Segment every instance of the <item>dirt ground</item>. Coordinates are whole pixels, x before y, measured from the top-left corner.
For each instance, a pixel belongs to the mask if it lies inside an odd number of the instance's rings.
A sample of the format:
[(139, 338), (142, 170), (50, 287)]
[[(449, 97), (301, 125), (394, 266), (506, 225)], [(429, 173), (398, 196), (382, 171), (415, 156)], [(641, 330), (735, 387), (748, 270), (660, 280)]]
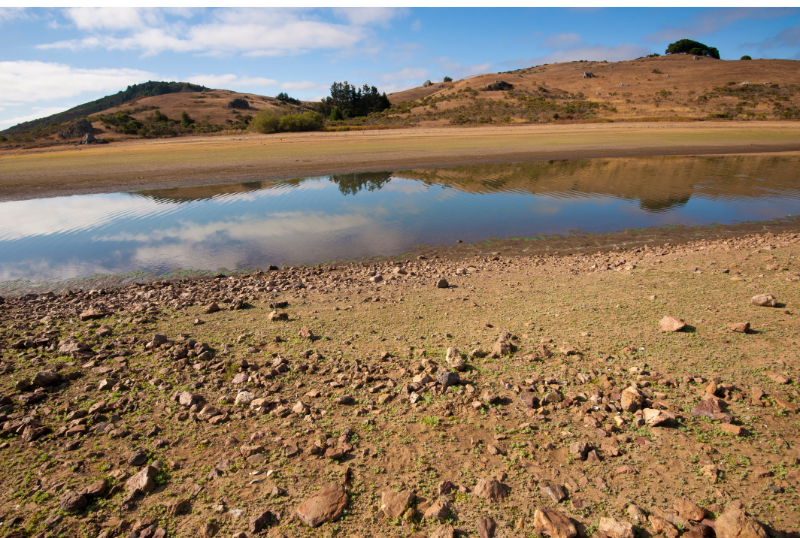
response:
[(691, 124), (648, 123), (466, 127), (397, 129), (380, 131), (333, 132), (188, 138), (157, 140), (134, 140), (101, 146), (3, 151), (0, 155), (0, 200), (147, 189), (357, 172), (379, 171), (472, 164), (573, 158), (750, 153), (800, 150), (800, 124), (793, 122), (704, 122)]
[[(246, 275), (130, 285), (122, 288), (7, 298), (0, 307), (1, 436), (0, 443), (0, 515), (7, 536), (485, 536), (687, 536), (799, 536), (800, 518), (799, 383), (800, 233), (788, 229), (677, 243), (655, 241), (600, 250), (519, 256), (502, 246), (493, 252), (465, 251), (459, 256), (428, 255), (368, 263), (274, 270)], [(664, 316), (675, 316), (675, 333), (658, 329)], [(755, 306), (752, 297), (771, 293), (774, 306)]]

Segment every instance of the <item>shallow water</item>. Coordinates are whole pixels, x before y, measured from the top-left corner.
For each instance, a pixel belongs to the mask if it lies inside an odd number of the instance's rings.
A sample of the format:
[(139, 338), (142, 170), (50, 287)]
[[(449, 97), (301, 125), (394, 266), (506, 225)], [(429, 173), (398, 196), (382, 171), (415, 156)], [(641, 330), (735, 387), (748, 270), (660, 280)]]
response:
[(214, 270), (329, 261), (403, 253), (418, 245), (454, 245), (458, 239), (468, 244), (486, 239), (561, 234), (577, 230), (594, 233), (675, 224), (690, 225), (766, 220), (800, 214), (800, 158), (796, 156), (729, 156), (721, 157), (659, 157), (514, 163), (343, 175), (31, 200), (0, 203), (0, 279), (60, 280), (97, 274), (116, 274), (134, 271)]

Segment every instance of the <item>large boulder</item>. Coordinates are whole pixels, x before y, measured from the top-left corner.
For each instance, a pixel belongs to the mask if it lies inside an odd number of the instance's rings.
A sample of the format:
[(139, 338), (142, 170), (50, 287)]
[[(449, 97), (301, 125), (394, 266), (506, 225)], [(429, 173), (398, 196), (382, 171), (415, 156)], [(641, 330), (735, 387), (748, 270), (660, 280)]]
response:
[(759, 522), (746, 514), (743, 505), (740, 501), (732, 501), (726, 508), (722, 515), (716, 519), (715, 526), (716, 538), (768, 538), (768, 534)]
[(573, 538), (579, 535), (575, 526), (568, 517), (557, 511), (543, 507), (539, 507), (535, 513), (533, 525), (536, 530), (552, 538)]
[(297, 510), (297, 514), (300, 519), (310, 527), (316, 527), (328, 521), (335, 521), (339, 519), (343, 513), (348, 503), (348, 498), (343, 487), (337, 484), (327, 484), (301, 504)]
[(59, 132), (58, 136), (62, 139), (69, 140), (67, 139), (83, 138), (84, 135), (93, 133), (93, 128), (91, 123), (85, 119), (81, 119), (74, 122), (64, 129)]
[(583, 79), (590, 78), (596, 78), (596, 74), (595, 76), (594, 73), (590, 71), (586, 71), (582, 73), (581, 74), (581, 78), (585, 78)]

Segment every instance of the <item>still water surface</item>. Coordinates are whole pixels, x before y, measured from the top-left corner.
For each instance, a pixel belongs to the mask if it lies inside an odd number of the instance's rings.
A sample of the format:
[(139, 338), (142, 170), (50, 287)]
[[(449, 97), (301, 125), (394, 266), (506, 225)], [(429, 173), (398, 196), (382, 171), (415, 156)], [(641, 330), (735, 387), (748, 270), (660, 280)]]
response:
[(581, 230), (594, 233), (671, 224), (687, 225), (765, 220), (800, 214), (800, 156), (727, 156), (723, 157), (660, 157), (514, 163), (329, 176), (96, 195), (75, 196), (0, 203), (0, 279), (59, 280), (102, 273), (117, 274), (132, 271), (213, 270), (328, 261), (402, 253), (418, 245), (452, 245), (459, 239), (469, 243), (491, 238), (527, 237)]

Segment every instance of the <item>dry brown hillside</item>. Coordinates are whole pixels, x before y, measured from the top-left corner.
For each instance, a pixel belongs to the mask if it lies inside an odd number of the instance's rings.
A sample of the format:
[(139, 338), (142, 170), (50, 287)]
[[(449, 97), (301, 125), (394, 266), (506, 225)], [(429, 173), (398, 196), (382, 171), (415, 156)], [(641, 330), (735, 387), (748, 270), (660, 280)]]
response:
[[(428, 126), (477, 123), (530, 123), (558, 121), (639, 121), (646, 119), (681, 121), (696, 119), (732, 118), (762, 120), (800, 118), (798, 103), (800, 99), (800, 71), (798, 62), (789, 60), (724, 61), (681, 54), (619, 62), (575, 62), (546, 65), (504, 73), (479, 75), (451, 83), (435, 83), (427, 88), (418, 87), (389, 95), (394, 107), (379, 120), (385, 123), (413, 123)], [(486, 86), (500, 80), (513, 85), (513, 89), (506, 91), (486, 91)], [(582, 78), (582, 72), (594, 73), (594, 78)]]

